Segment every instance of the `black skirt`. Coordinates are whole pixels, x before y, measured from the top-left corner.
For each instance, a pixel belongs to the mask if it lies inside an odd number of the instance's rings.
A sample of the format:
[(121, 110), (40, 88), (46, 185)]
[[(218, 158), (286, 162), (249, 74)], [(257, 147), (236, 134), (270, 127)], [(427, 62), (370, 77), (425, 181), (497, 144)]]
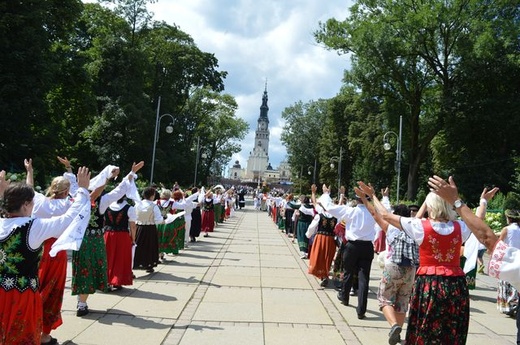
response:
[(153, 223), (152, 225), (137, 225), (136, 246), (133, 269), (150, 269), (157, 266), (159, 258), (159, 248), (157, 228)]
[(189, 236), (193, 238), (194, 237), (199, 237), (201, 230), (201, 212), (200, 207), (197, 207), (193, 209), (191, 214), (192, 216), (190, 232)]

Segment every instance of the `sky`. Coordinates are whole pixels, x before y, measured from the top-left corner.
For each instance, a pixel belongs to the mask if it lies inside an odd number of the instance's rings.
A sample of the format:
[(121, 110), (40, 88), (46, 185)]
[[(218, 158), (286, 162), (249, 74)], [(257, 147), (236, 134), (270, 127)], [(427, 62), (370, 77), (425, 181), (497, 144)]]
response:
[(299, 101), (306, 103), (315, 100), (334, 97), (340, 90), (344, 70), (350, 67), (350, 58), (345, 55), (340, 56), (334, 51), (329, 51), (316, 43), (312, 34), (319, 28), (319, 23), (333, 17), (341, 21), (347, 17), (349, 8), (352, 4), (350, 0), (160, 0), (149, 5), (149, 10), (154, 13), (153, 19), (176, 25), (191, 36), (202, 51), (214, 54), (219, 62), (219, 69), (227, 71), (224, 92), (234, 96), (238, 104), (237, 116), (245, 120), (249, 125), (249, 131), (242, 143), (242, 151), (234, 155), (230, 161), (231, 166), (237, 159), (244, 169), (254, 145), (254, 138), (264, 90), (267, 83), (270, 129), (269, 160), (275, 170), (287, 154), (280, 137), (284, 123), (281, 116), (283, 110)]

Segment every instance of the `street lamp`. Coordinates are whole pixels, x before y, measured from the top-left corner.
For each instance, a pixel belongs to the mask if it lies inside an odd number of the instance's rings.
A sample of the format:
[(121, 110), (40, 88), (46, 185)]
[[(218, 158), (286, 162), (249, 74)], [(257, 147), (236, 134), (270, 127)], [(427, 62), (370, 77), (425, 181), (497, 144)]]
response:
[(341, 183), (341, 171), (342, 153), (342, 147), (340, 147), (340, 153), (339, 158), (335, 156), (334, 156), (330, 158), (330, 165), (331, 169), (334, 169), (335, 165), (334, 166), (334, 162), (337, 162), (338, 164), (338, 200), (339, 198)]
[(395, 168), (397, 172), (397, 191), (396, 193), (397, 205), (399, 202), (400, 176), (401, 168), (402, 136), (402, 116), (400, 116), (399, 125), (399, 135), (392, 131), (386, 132), (383, 137), (383, 142), (384, 142), (383, 146), (386, 151), (390, 150), (392, 146), (389, 142), (388, 135), (392, 134), (396, 136), (397, 144), (396, 155)]
[(159, 139), (159, 129), (160, 121), (161, 121), (163, 117), (168, 116), (170, 117), (172, 121), (165, 129), (165, 130), (167, 134), (171, 134), (173, 131), (173, 124), (175, 119), (174, 119), (173, 115), (169, 114), (164, 114), (160, 116), (159, 115), (160, 110), (161, 96), (159, 96), (156, 114), (156, 118), (154, 138), (152, 158), (151, 167), (151, 171), (150, 184), (153, 184), (154, 170), (155, 163), (156, 145)]
[(314, 163), (314, 167), (310, 166), (308, 168), (308, 173), (309, 177), (311, 174), (311, 169), (313, 170), (313, 174), (312, 172), (313, 178), (313, 184), (315, 184), (316, 176), (316, 170), (317, 160), (315, 159)]
[(196, 155), (195, 168), (194, 179), (194, 184), (193, 182), (194, 187), (198, 186), (196, 184), (197, 179), (198, 167), (199, 159), (201, 158), (206, 159), (207, 157), (206, 153), (200, 153), (201, 150), (200, 145), (200, 137), (198, 137), (197, 140), (197, 146), (196, 151), (197, 149)]

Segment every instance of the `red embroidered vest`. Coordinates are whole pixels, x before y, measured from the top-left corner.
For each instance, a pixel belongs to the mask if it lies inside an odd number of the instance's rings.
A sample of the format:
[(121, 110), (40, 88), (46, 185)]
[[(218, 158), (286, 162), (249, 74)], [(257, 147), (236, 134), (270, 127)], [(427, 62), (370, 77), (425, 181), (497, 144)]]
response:
[(463, 270), (460, 266), (460, 251), (462, 243), (462, 237), (460, 224), (454, 220), (454, 230), (451, 234), (447, 235), (438, 234), (433, 228), (429, 220), (422, 220), (424, 232), (424, 239), (419, 249), (420, 265), (417, 271), (417, 275), (431, 275), (454, 276), (464, 276)]

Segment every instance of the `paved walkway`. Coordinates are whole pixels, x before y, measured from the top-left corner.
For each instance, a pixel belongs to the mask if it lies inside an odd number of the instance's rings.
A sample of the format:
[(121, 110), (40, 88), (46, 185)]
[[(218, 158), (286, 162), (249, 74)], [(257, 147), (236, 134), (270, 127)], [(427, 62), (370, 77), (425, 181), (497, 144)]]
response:
[[(135, 271), (137, 278), (133, 285), (117, 292), (94, 294), (87, 300), (92, 313), (82, 318), (75, 316), (76, 299), (66, 289), (63, 307), (64, 324), (51, 334), (63, 344), (76, 345), (116, 345), (120, 344), (153, 345), (220, 345), (246, 345), (362, 344), (366, 345), (387, 344), (389, 326), (378, 309), (376, 295), (381, 270), (375, 261), (372, 267), (367, 319), (357, 320), (355, 308), (357, 300), (351, 296), (351, 307), (343, 306), (337, 301), (334, 287), (320, 288), (318, 280), (306, 273), (308, 262), (299, 258), (297, 247), (275, 226), (265, 212), (258, 212), (249, 207), (235, 213), (235, 217), (217, 227), (215, 232), (193, 244), (176, 256), (167, 256), (167, 263), (159, 266), (155, 273), (147, 274), (143, 271)], [(496, 280), (479, 274), (476, 289), (471, 292), (471, 317), (468, 344), (515, 344), (515, 321), (498, 313), (495, 306)], [(70, 266), (67, 286), (70, 287)]]

